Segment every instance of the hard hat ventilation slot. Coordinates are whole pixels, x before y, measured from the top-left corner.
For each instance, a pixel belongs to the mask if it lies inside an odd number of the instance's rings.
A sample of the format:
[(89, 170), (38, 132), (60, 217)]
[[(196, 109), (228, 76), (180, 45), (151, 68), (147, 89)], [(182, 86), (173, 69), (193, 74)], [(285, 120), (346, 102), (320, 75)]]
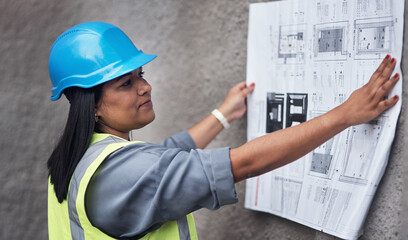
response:
[(68, 35), (74, 33), (84, 31), (86, 30), (74, 29), (72, 30), (71, 30), (67, 32), (66, 32), (57, 39), (56, 42), (62, 39)]

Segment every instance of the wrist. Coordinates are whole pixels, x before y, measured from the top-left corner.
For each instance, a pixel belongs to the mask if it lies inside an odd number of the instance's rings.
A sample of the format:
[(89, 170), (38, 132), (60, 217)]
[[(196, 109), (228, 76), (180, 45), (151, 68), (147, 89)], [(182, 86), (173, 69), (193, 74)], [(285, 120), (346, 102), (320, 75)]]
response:
[(347, 128), (353, 125), (348, 122), (348, 118), (347, 111), (343, 111), (341, 105), (333, 109), (326, 114), (326, 120), (332, 129), (337, 130), (338, 132), (342, 131)]
[(221, 106), (217, 108), (223, 115), (226, 119), (229, 124), (233, 122), (236, 119), (233, 119), (231, 115), (227, 109), (222, 105)]
[(218, 109), (214, 109), (211, 113), (213, 116), (217, 118), (217, 119), (223, 127), (224, 128), (226, 129), (230, 127), (229, 121), (228, 120), (222, 112)]

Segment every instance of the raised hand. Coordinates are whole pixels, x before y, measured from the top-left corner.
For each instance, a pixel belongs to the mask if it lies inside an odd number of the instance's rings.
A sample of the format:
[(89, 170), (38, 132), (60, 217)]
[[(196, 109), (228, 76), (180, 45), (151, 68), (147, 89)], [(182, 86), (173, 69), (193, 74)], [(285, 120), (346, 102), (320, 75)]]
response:
[(218, 108), (223, 114), (227, 119), (229, 123), (241, 117), (242, 117), (246, 110), (246, 104), (245, 102), (246, 96), (254, 90), (255, 84), (251, 84), (250, 86), (246, 86), (246, 82), (241, 82), (236, 85), (230, 89), (228, 94), (221, 106)]
[(399, 97), (396, 95), (385, 100), (385, 98), (398, 81), (400, 77), (398, 73), (395, 74), (390, 78), (396, 64), (396, 59), (387, 55), (372, 76), (367, 84), (353, 92), (347, 101), (338, 107), (339, 113), (342, 114), (346, 121), (346, 124), (350, 126), (364, 123), (373, 119), (397, 103)]

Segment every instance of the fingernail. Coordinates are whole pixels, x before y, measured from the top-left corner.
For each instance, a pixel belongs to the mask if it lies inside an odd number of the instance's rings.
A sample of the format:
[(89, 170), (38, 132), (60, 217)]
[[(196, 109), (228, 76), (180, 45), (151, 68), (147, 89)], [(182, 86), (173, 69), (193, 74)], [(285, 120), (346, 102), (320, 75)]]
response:
[(391, 63), (394, 63), (396, 60), (397, 59), (393, 58), (391, 59)]
[(250, 87), (254, 87), (255, 85), (255, 83), (251, 83), (250, 86)]
[(389, 59), (390, 57), (390, 55), (388, 53), (385, 58), (385, 59)]
[(397, 73), (393, 76), (396, 78), (399, 78), (399, 73)]
[(397, 94), (396, 96), (395, 94), (393, 97), (394, 100), (397, 100), (398, 98)]

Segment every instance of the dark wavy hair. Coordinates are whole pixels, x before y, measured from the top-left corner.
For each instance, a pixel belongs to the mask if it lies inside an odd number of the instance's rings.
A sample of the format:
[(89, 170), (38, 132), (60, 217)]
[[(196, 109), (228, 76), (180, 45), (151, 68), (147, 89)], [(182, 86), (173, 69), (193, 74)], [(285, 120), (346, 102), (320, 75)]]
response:
[(101, 98), (102, 90), (102, 84), (94, 87), (85, 89), (86, 88), (71, 87), (64, 90), (64, 94), (70, 103), (70, 109), (66, 125), (64, 131), (51, 155), (48, 160), (47, 165), (49, 173), (50, 181), (53, 184), (55, 193), (60, 203), (67, 198), (69, 185), (73, 172), (89, 146), (94, 132), (100, 132), (95, 121), (95, 107)]

